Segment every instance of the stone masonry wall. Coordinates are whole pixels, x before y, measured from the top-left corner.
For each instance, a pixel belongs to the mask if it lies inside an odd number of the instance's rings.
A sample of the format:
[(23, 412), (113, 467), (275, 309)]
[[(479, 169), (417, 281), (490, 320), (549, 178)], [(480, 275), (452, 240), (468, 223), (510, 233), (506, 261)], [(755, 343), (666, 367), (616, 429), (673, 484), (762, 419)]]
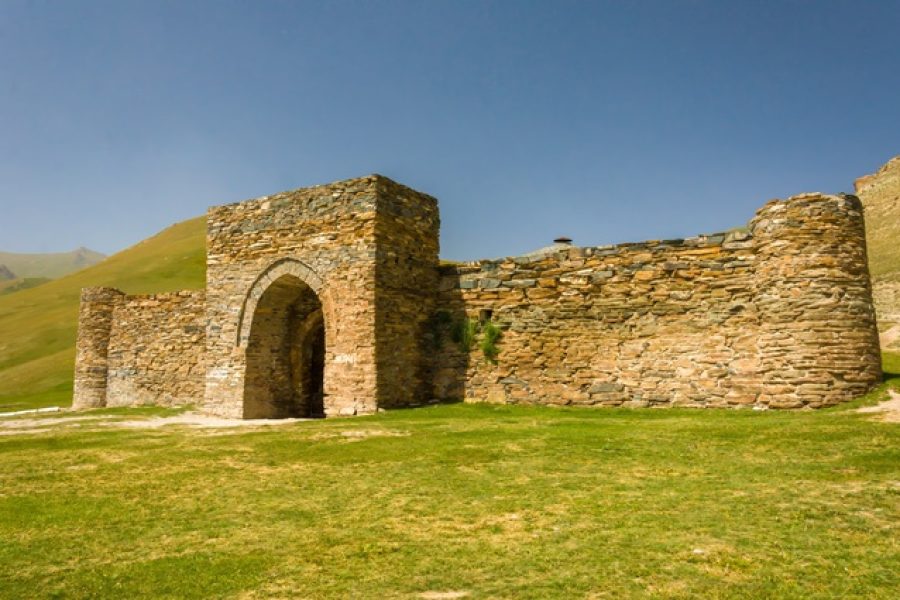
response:
[(437, 200), (386, 179), (379, 182), (379, 207), (375, 233), (377, 248), (376, 275), (376, 352), (378, 384), (378, 406), (384, 408), (414, 404), (430, 396), (428, 367), (430, 362), (425, 345), (428, 319), (436, 302), (439, 225)]
[(729, 237), (719, 236), (591, 248), (561, 247), (537, 255), (494, 261), (483, 261), (447, 269), (441, 283), (440, 306), (449, 312), (454, 328), (463, 316), (479, 321), (491, 310), (491, 320), (503, 329), (496, 365), (486, 360), (477, 345), (466, 355), (450, 335), (444, 335), (435, 376), (436, 395), (441, 398), (463, 396), (497, 402), (617, 406), (736, 404), (753, 402), (730, 378), (754, 370), (756, 314), (751, 298), (753, 253), (745, 233)]
[(202, 396), (205, 371), (205, 293), (201, 291), (186, 291), (158, 295), (128, 296), (118, 290), (110, 288), (87, 288), (82, 291), (78, 333), (73, 409), (148, 405), (176, 405), (197, 403)]
[(106, 403), (107, 407), (153, 405), (173, 406), (198, 403), (203, 396), (205, 375), (205, 291), (182, 291), (177, 293), (137, 296), (126, 296), (114, 307), (108, 352), (108, 377)]
[[(746, 232), (587, 248), (561, 244), (524, 256), (438, 267), (438, 211), (436, 199), (376, 175), (209, 209), (207, 291), (129, 297), (112, 288), (89, 288), (82, 291), (73, 408), (198, 403), (207, 411), (233, 418), (370, 414), (379, 408), (413, 405), (430, 397), (516, 403), (613, 406), (749, 406), (791, 408), (827, 406), (860, 395), (880, 380), (879, 346), (868, 270), (862, 207), (857, 197), (808, 194), (769, 203), (758, 211)], [(501, 330), (497, 357), (487, 357), (480, 347), (489, 323)], [(470, 326), (482, 330), (468, 346), (462, 341)]]
[(76, 358), (74, 380), (73, 409), (82, 409), (106, 407), (108, 362), (108, 350), (114, 307), (125, 297), (123, 293), (113, 288), (96, 287), (83, 289), (80, 298), (79, 323), (76, 344)]
[[(880, 380), (877, 339), (865, 260), (865, 245), (859, 201), (851, 197), (805, 195), (765, 206), (754, 221), (752, 232), (590, 248), (558, 246), (531, 255), (443, 268), (438, 306), (445, 316), (435, 320), (437, 350), (434, 366), (434, 394), (439, 398), (463, 397), (494, 402), (617, 406), (724, 406), (761, 405), (773, 407), (821, 406), (852, 398)], [(503, 330), (496, 362), (487, 361), (477, 343), (466, 353), (452, 335), (463, 320), (491, 321)]]
[(862, 205), (857, 197), (804, 194), (784, 202), (774, 201), (761, 208), (751, 223), (758, 256), (756, 268), (756, 302), (760, 316), (759, 339), (759, 404), (789, 408), (827, 406), (861, 395), (881, 380), (881, 364), (877, 326), (868, 268)]

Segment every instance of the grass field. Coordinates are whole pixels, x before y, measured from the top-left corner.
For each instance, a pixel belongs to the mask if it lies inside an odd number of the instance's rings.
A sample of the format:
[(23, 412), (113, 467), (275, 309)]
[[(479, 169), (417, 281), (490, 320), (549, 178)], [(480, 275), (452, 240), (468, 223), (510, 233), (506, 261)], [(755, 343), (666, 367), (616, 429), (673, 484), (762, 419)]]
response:
[[(119, 429), (89, 424), (59, 424), (42, 433), (0, 436), (0, 597), (130, 598), (169, 597), (425, 598), (465, 591), (470, 598), (561, 598), (588, 597), (895, 598), (900, 582), (900, 428), (841, 408), (812, 412), (565, 409), (447, 405), (343, 420), (299, 422), (266, 429)], [(106, 411), (110, 419), (147, 418), (164, 410)]]
[(129, 293), (146, 293), (202, 288), (205, 281), (205, 218), (198, 218), (175, 225), (152, 237), (89, 268), (35, 287), (0, 296), (0, 412), (54, 405), (69, 406), (71, 402), (75, 339), (80, 291), (82, 287), (103, 285), (117, 287)]
[[(900, 391), (900, 354), (885, 353), (886, 384), (866, 397), (835, 409), (812, 412), (563, 409), (450, 405), (341, 420), (303, 422), (257, 429), (122, 428), (109, 423), (170, 414), (162, 409), (95, 411), (74, 422), (69, 415), (39, 417), (30, 434), (0, 432), (0, 598), (211, 598), (297, 597), (306, 598), (622, 598), (895, 598), (900, 587), (900, 427), (851, 410), (886, 398), (888, 387)], [(135, 294), (202, 287), (204, 276), (204, 219), (183, 222), (82, 272), (0, 297), (0, 411), (70, 404), (79, 289), (104, 284)]]

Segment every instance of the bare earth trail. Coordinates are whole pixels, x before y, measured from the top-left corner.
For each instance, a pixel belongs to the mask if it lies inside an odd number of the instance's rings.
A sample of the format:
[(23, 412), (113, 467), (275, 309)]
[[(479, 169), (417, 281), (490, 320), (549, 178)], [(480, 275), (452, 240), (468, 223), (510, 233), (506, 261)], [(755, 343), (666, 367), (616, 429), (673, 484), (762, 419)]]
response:
[(103, 427), (154, 429), (172, 425), (179, 425), (197, 428), (238, 428), (276, 426), (311, 420), (295, 418), (285, 419), (232, 419), (192, 412), (169, 416), (122, 420), (120, 416), (101, 415), (63, 416), (50, 416), (39, 418), (22, 418), (0, 419), (0, 436), (5, 435), (27, 434), (45, 432), (60, 426), (87, 429)]
[[(200, 429), (254, 428), (278, 426), (313, 420), (301, 418), (275, 419), (235, 419), (219, 417), (196, 412), (188, 412), (176, 415), (141, 418), (123, 419), (121, 415), (90, 415), (64, 416), (68, 413), (58, 413), (44, 417), (28, 418), (0, 418), (0, 436), (42, 433), (56, 429), (74, 428), (79, 429), (122, 428), (143, 429), (156, 429), (168, 426), (184, 426)], [(875, 415), (881, 420), (893, 423), (900, 423), (900, 393), (889, 389), (890, 399), (877, 405), (858, 408), (857, 412)], [(366, 432), (342, 432), (344, 436), (355, 436)]]
[(884, 332), (880, 334), (880, 342), (882, 349), (890, 349), (895, 342), (900, 341), (900, 325), (895, 325)]
[(864, 413), (869, 413), (878, 414), (883, 421), (896, 423), (900, 423), (900, 394), (889, 389), (890, 399), (877, 405), (859, 408), (857, 412)]

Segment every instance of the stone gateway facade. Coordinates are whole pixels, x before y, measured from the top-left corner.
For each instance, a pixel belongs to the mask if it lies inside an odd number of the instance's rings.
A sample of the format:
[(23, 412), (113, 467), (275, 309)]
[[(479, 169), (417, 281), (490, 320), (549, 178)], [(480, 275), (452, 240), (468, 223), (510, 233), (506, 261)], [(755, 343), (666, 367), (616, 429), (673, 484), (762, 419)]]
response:
[(526, 256), (444, 265), (438, 259), (439, 217), (436, 199), (377, 175), (211, 208), (208, 213), (206, 290), (132, 297), (110, 288), (88, 288), (82, 292), (76, 362), (74, 408), (193, 404), (210, 413), (239, 418), (309, 417), (366, 414), (440, 399), (561, 405), (813, 408), (831, 405), (861, 395), (881, 380), (879, 346), (867, 262), (862, 208), (856, 196), (807, 194), (770, 202), (758, 211), (747, 231), (603, 247), (576, 247), (564, 241)]

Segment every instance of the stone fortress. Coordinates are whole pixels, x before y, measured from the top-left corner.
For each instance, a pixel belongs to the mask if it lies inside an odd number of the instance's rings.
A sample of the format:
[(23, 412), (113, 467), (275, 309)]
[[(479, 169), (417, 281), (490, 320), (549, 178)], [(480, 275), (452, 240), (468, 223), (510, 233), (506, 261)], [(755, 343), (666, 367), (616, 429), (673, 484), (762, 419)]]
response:
[(814, 408), (832, 405), (864, 393), (881, 380), (879, 345), (867, 263), (862, 205), (854, 195), (806, 194), (766, 203), (751, 221), (748, 231), (600, 247), (578, 247), (562, 242), (526, 256), (453, 264), (441, 264), (438, 255), (439, 214), (436, 199), (376, 175), (210, 208), (207, 217), (207, 289), (132, 297), (110, 288), (86, 288), (81, 296), (73, 408), (192, 404), (207, 412), (242, 419), (370, 414), (380, 409), (418, 405), (436, 399), (562, 405)]

